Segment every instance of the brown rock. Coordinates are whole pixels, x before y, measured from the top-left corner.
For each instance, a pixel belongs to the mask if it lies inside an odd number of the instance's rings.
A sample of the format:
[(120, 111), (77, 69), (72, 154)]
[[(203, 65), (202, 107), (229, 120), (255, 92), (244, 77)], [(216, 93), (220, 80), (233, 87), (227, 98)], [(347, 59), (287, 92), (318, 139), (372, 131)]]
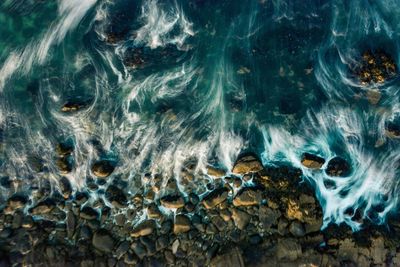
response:
[(221, 177), (225, 175), (227, 173), (224, 170), (216, 168), (212, 166), (207, 166), (207, 174), (211, 176), (217, 177)]
[(294, 261), (299, 258), (302, 254), (301, 246), (299, 245), (295, 239), (287, 238), (289, 239), (281, 239), (278, 241), (276, 255), (279, 260), (283, 260)]
[(381, 98), (381, 94), (379, 90), (375, 89), (373, 90), (368, 90), (366, 94), (368, 102), (373, 105), (379, 104), (377, 103), (379, 102)]
[(218, 188), (209, 193), (208, 195), (203, 198), (202, 202), (205, 208), (210, 209), (216, 206), (221, 203), (227, 199), (228, 193), (229, 190), (225, 187), (220, 187), (222, 188)]
[(211, 260), (210, 265), (212, 267), (228, 267), (226, 266), (233, 267), (243, 267), (245, 266), (241, 251), (237, 248), (235, 248), (230, 251), (229, 252), (222, 255), (219, 255), (215, 257)]
[(148, 220), (141, 223), (137, 226), (135, 227), (131, 233), (131, 236), (134, 237), (146, 236), (151, 234), (154, 230), (156, 227), (155, 221), (153, 220)]
[(234, 166), (232, 170), (232, 173), (242, 175), (249, 173), (257, 172), (262, 171), (263, 167), (260, 161), (256, 156), (255, 154), (250, 153), (246, 153), (239, 157)]
[(115, 168), (113, 164), (110, 161), (106, 160), (102, 160), (97, 162), (96, 162), (93, 164), (91, 169), (94, 175), (100, 178), (105, 178), (109, 176), (114, 170)]
[(184, 203), (185, 205), (183, 198), (179, 195), (169, 195), (162, 197), (160, 200), (161, 205), (167, 208), (174, 209), (176, 209), (184, 207)]
[(241, 190), (236, 196), (233, 201), (233, 205), (236, 206), (250, 206), (257, 205), (261, 202), (262, 198), (262, 193), (260, 189), (252, 187), (248, 187)]
[(247, 226), (250, 221), (250, 215), (243, 211), (238, 209), (233, 209), (231, 210), (232, 214), (232, 218), (235, 223), (236, 226), (241, 230), (242, 230)]
[(333, 157), (328, 163), (327, 167), (325, 171), (328, 175), (332, 176), (336, 176), (345, 177), (350, 175), (351, 173), (351, 167), (349, 163), (344, 159), (340, 157)]
[(304, 153), (301, 161), (302, 165), (308, 168), (313, 169), (320, 169), (323, 165), (325, 163), (325, 159), (322, 158), (318, 156), (308, 153)]
[(178, 215), (175, 217), (175, 221), (173, 230), (175, 234), (178, 234), (188, 232), (190, 229), (190, 220), (187, 216), (183, 215)]

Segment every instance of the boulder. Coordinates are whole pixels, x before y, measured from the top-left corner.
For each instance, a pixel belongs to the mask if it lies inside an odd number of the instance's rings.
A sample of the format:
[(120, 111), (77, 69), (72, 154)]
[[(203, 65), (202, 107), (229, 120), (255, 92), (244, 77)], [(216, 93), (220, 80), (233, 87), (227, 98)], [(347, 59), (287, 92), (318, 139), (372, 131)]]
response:
[(138, 225), (132, 230), (131, 235), (133, 237), (138, 237), (150, 235), (155, 230), (156, 226), (155, 221), (153, 220), (148, 220), (143, 222)]
[(343, 177), (348, 176), (351, 174), (351, 167), (349, 163), (344, 159), (340, 157), (333, 157), (328, 163), (327, 167), (325, 171), (328, 175), (333, 176), (339, 176)]
[(115, 167), (113, 163), (107, 160), (100, 160), (102, 161), (98, 161), (93, 164), (91, 169), (93, 174), (98, 177), (101, 178), (105, 178), (107, 177), (114, 171)]
[(241, 155), (235, 163), (233, 169), (232, 168), (232, 173), (242, 175), (249, 173), (260, 172), (263, 168), (263, 166), (258, 158), (255, 154), (251, 153), (246, 153), (242, 155)]
[(221, 187), (214, 190), (207, 195), (203, 198), (202, 202), (205, 208), (210, 209), (216, 206), (226, 200), (228, 195), (229, 190), (225, 187)]
[(110, 253), (112, 250), (114, 246), (114, 241), (112, 237), (107, 230), (103, 229), (99, 229), (93, 236), (92, 241), (93, 246), (97, 249), (101, 251), (106, 253)]
[(221, 177), (225, 175), (227, 173), (223, 170), (218, 168), (216, 168), (212, 166), (207, 166), (207, 174), (211, 176), (217, 177)]
[(249, 187), (241, 190), (236, 196), (233, 201), (233, 205), (236, 206), (250, 206), (257, 205), (261, 202), (262, 198), (262, 193), (260, 189), (258, 188), (253, 187)]
[(238, 209), (233, 209), (231, 210), (232, 214), (232, 218), (235, 223), (236, 226), (241, 230), (242, 230), (247, 226), (250, 221), (250, 215), (243, 211)]
[(174, 234), (178, 234), (188, 232), (190, 229), (190, 219), (185, 215), (177, 215), (175, 218), (174, 226), (173, 228)]
[(161, 205), (167, 208), (173, 209), (177, 209), (181, 208), (185, 205), (184, 200), (181, 196), (176, 194), (177, 195), (168, 195), (161, 198), (160, 201)]
[(302, 254), (302, 252), (301, 247), (297, 241), (297, 240), (290, 238), (286, 238), (288, 239), (282, 239), (278, 240), (276, 254), (276, 256), (279, 260), (294, 261), (299, 258)]
[(320, 169), (323, 165), (325, 163), (325, 159), (316, 155), (308, 153), (304, 153), (302, 156), (301, 162), (303, 166), (304, 166), (311, 169)]

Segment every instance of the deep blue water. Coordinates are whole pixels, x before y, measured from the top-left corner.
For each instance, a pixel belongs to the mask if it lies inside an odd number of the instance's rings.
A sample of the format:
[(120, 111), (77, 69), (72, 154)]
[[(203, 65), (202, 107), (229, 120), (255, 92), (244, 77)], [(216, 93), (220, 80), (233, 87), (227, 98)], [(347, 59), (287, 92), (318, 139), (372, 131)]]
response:
[[(399, 145), (396, 136), (388, 136), (385, 128), (391, 120), (395, 126), (399, 110), (398, 80), (395, 76), (382, 83), (360, 84), (351, 69), (361, 58), (364, 51), (384, 51), (398, 63), (400, 15), (399, 1), (287, 1), (275, 0), (233, 1), (189, 0), (185, 1), (127, 0), (65, 0), (51, 1), (29, 0), (5, 0), (0, 5), (0, 176), (13, 182), (11, 189), (1, 188), (2, 200), (15, 192), (32, 191), (45, 185), (57, 188), (61, 175), (57, 166), (55, 148), (59, 142), (72, 144), (75, 148), (69, 163), (74, 167), (65, 175), (73, 184), (75, 190), (84, 188), (93, 175), (90, 166), (99, 159), (108, 159), (115, 163), (116, 168), (108, 182), (117, 177), (127, 181), (127, 191), (138, 192), (146, 182), (143, 176), (146, 172), (163, 173), (164, 180), (173, 177), (180, 181), (181, 166), (191, 160), (196, 162), (197, 176), (192, 185), (180, 185), (182, 192), (204, 192), (206, 181), (213, 178), (204, 175), (206, 166), (210, 164), (230, 170), (237, 156), (244, 151), (255, 151), (266, 165), (289, 164), (302, 169), (305, 179), (312, 184), (324, 210), (324, 222), (345, 222), (357, 230), (361, 225), (353, 217), (356, 209), (375, 223), (384, 223), (388, 213), (396, 211), (398, 204), (398, 179)], [(336, 156), (344, 158), (352, 165), (352, 173), (346, 177), (330, 177), (324, 171), (329, 160)], [(303, 152), (315, 153), (327, 160), (321, 171), (309, 170), (300, 163)], [(75, 112), (62, 112), (64, 103), (76, 103), (81, 108)], [(39, 171), (32, 165), (38, 161), (44, 167)]]

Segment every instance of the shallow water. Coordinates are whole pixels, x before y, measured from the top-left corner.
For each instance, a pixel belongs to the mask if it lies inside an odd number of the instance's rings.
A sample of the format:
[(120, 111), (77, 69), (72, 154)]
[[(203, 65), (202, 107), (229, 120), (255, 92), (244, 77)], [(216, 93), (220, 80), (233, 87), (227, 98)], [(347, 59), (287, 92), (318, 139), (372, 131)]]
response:
[[(1, 140), (0, 173), (2, 181), (12, 180), (12, 189), (1, 187), (2, 201), (15, 192), (36, 190), (42, 187), (58, 188), (61, 175), (56, 164), (56, 147), (59, 142), (73, 144), (72, 171), (65, 175), (77, 190), (84, 190), (92, 179), (91, 166), (98, 159), (109, 159), (117, 165), (106, 183), (118, 178), (126, 182), (126, 191), (139, 192), (146, 181), (143, 175), (148, 172), (163, 174), (165, 185), (171, 176), (180, 181), (181, 167), (191, 160), (200, 177), (209, 163), (230, 171), (238, 155), (245, 151), (254, 151), (261, 157), (265, 165), (288, 164), (302, 169), (305, 180), (313, 185), (324, 211), (324, 226), (331, 222), (349, 224), (355, 231), (363, 226), (355, 214), (379, 224), (384, 223), (388, 214), (398, 209), (398, 162), (400, 157), (398, 140), (385, 136), (385, 124), (398, 118), (398, 79), (368, 86), (360, 86), (350, 74), (349, 68), (366, 49), (383, 49), (398, 62), (399, 1), (263, 1), (220, 1), (198, 0), (185, 1), (77, 0), (44, 1), (36, 0), (6, 0), (0, 6), (0, 136)], [(351, 163), (352, 173), (347, 177), (330, 177), (324, 171), (329, 160), (339, 155)], [(300, 162), (303, 152), (318, 154), (327, 161), (320, 171), (306, 169)], [(183, 193), (196, 192), (200, 194), (206, 190), (204, 177), (192, 184), (179, 184)], [(79, 103), (83, 107), (77, 112), (62, 112), (61, 108), (67, 102)], [(380, 97), (378, 104), (369, 104), (367, 95), (372, 90), (378, 90)], [(39, 162), (42, 167), (39, 171), (33, 162)]]

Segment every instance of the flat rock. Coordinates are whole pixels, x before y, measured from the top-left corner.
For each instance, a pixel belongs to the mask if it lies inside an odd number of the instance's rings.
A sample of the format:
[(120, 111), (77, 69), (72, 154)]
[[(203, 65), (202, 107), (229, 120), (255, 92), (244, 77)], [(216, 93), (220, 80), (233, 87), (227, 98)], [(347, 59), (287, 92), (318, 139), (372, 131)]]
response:
[(132, 230), (131, 235), (133, 237), (137, 237), (150, 235), (155, 230), (156, 226), (155, 221), (153, 220), (148, 220), (141, 223)]
[(93, 246), (97, 249), (103, 252), (110, 253), (112, 250), (114, 246), (114, 241), (112, 237), (107, 230), (103, 229), (99, 229), (93, 236), (92, 241)]
[(160, 200), (161, 205), (167, 208), (174, 209), (182, 208), (185, 205), (184, 200), (180, 195), (169, 195), (162, 197)]
[(249, 187), (242, 189), (235, 197), (232, 204), (235, 206), (250, 206), (257, 205), (261, 202), (262, 198), (262, 193), (260, 189), (258, 188), (253, 187)]
[(222, 255), (219, 255), (215, 257), (211, 260), (210, 265), (212, 267), (228, 267), (226, 266), (233, 267), (243, 267), (245, 266), (241, 251), (237, 248), (235, 248), (230, 251), (229, 252)]
[(263, 168), (263, 166), (260, 161), (255, 154), (250, 153), (246, 153), (239, 157), (237, 161), (236, 161), (232, 170), (232, 173), (242, 175), (249, 173), (260, 172)]
[(214, 190), (207, 195), (203, 198), (202, 202), (205, 208), (210, 209), (216, 206), (226, 200), (228, 195), (229, 190), (225, 187), (221, 187)]
[(304, 153), (302, 156), (302, 160), (301, 161), (302, 165), (308, 168), (313, 169), (320, 169), (323, 165), (325, 163), (325, 159), (316, 155), (308, 153)]
[(178, 234), (188, 232), (190, 229), (190, 220), (187, 216), (183, 215), (177, 215), (175, 218), (175, 220), (173, 230), (175, 234)]

